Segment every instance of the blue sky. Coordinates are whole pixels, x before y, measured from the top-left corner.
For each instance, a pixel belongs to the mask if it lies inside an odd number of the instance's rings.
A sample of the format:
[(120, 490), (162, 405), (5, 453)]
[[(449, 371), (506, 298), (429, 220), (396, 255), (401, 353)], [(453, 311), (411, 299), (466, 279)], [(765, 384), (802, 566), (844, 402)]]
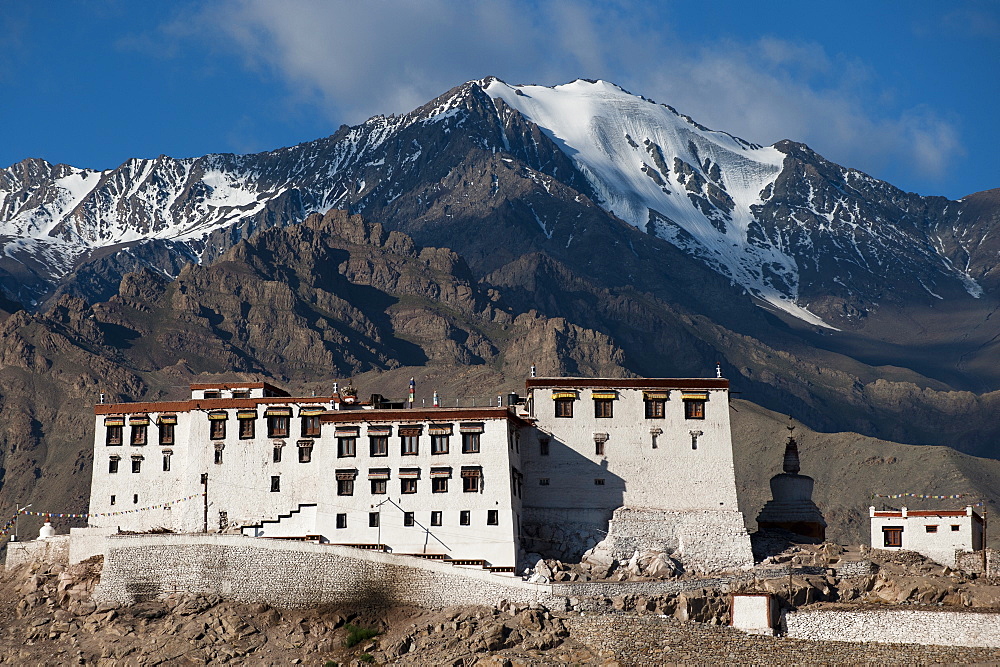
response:
[(0, 168), (32, 156), (83, 167), (111, 168), (131, 157), (261, 151), (315, 139), (376, 114), (402, 113), (465, 81), (493, 74), (511, 83), (557, 84), (577, 78), (603, 78), (675, 108), (707, 126), (765, 144), (786, 138), (805, 142), (830, 160), (863, 170), (909, 191), (953, 197), (1000, 186), (1000, 73), (1000, 4), (997, 0), (815, 3), (801, 2), (543, 2), (530, 0), (370, 2), (219, 0), (213, 3), (100, 1), (43, 3), (9, 0), (0, 15)]

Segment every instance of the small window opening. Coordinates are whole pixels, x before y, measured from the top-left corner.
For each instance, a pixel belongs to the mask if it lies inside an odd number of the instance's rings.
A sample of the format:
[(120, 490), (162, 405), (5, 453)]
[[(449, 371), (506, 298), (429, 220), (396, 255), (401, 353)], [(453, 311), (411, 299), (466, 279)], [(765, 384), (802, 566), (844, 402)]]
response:
[(605, 479), (603, 478), (595, 478), (594, 480), (594, 484), (598, 486), (604, 486), (605, 484)]
[(480, 453), (480, 433), (462, 433), (462, 453)]
[(404, 512), (404, 527), (410, 527), (414, 526), (414, 512)]
[(540, 478), (539, 481), (539, 485), (542, 486), (549, 486), (550, 484), (550, 479), (548, 478)]
[(336, 529), (347, 529), (347, 513), (338, 513), (336, 516)]
[(115, 495), (111, 495), (110, 498), (110, 505), (115, 505), (116, 503), (116, 497)]
[(273, 492), (280, 492), (280, 476), (271, 476), (270, 491)]
[(938, 526), (936, 525), (928, 525), (925, 527), (927, 533), (937, 533), (938, 531)]
[(471, 521), (471, 514), (469, 510), (462, 510), (460, 513), (460, 525), (466, 526), (470, 525)]
[(541, 438), (539, 441), (539, 452), (541, 456), (549, 456), (549, 450), (550, 440), (547, 438)]
[(369, 515), (369, 527), (376, 528), (380, 526), (380, 512), (370, 512)]
[(431, 511), (431, 526), (442, 526), (442, 511)]
[(488, 510), (487, 515), (487, 525), (498, 525), (498, 510)]

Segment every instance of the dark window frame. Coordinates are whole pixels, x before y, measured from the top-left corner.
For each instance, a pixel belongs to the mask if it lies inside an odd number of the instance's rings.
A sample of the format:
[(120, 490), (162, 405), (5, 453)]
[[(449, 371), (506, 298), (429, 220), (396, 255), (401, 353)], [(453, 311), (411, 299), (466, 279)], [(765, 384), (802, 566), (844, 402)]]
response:
[(884, 547), (902, 547), (902, 541), (903, 527), (893, 527), (887, 526), (882, 528)]
[(467, 526), (471, 525), (471, 510), (460, 510), (460, 525)]
[(354, 496), (354, 479), (337, 479), (337, 496)]
[(162, 423), (158, 425), (158, 441), (160, 445), (172, 445), (175, 441), (175, 424), (164, 424)]
[(666, 399), (648, 399), (644, 401), (644, 413), (646, 419), (666, 419)]
[(563, 398), (559, 399), (554, 399), (554, 418), (573, 418), (574, 414), (574, 405), (575, 399), (569, 398)]
[(499, 510), (492, 509), (487, 511), (487, 520), (485, 524), (495, 526), (499, 525)]
[(388, 479), (374, 479), (370, 480), (371, 486), (371, 495), (386, 495), (387, 493)]
[(124, 426), (106, 426), (106, 446), (119, 446), (123, 444), (123, 436)]
[(369, 436), (370, 454), (371, 457), (386, 457), (389, 453), (389, 435), (375, 435)]
[(685, 419), (696, 420), (704, 420), (706, 411), (705, 407), (706, 401), (701, 399), (685, 399), (684, 401)]
[(240, 440), (255, 439), (255, 425), (256, 419), (238, 419), (238, 436)]
[(209, 438), (212, 440), (224, 440), (226, 437), (226, 424), (227, 420), (221, 419), (217, 419), (213, 420), (210, 420), (210, 431)]
[(474, 433), (462, 433), (462, 453), (465, 454), (481, 453), (481, 433), (476, 432)]
[(402, 456), (419, 456), (419, 435), (400, 435), (400, 451)]
[(281, 438), (288, 437), (289, 433), (289, 427), (290, 417), (287, 415), (274, 415), (266, 417), (269, 438)]
[(131, 425), (130, 438), (130, 444), (133, 446), (143, 446), (147, 444), (148, 440), (148, 426), (144, 424)]
[(301, 437), (306, 438), (317, 438), (321, 437), (321, 423), (319, 415), (307, 415), (301, 417)]
[(434, 455), (449, 454), (450, 445), (449, 441), (450, 437), (449, 435), (442, 435), (436, 434), (430, 436), (431, 444), (431, 454)]
[(418, 491), (418, 479), (414, 478), (400, 478), (400, 489), (401, 494), (416, 494)]
[(594, 415), (596, 419), (608, 419), (613, 418), (613, 409), (614, 399), (600, 398), (593, 399), (594, 405)]
[(432, 477), (431, 480), (432, 493), (448, 493), (448, 477)]

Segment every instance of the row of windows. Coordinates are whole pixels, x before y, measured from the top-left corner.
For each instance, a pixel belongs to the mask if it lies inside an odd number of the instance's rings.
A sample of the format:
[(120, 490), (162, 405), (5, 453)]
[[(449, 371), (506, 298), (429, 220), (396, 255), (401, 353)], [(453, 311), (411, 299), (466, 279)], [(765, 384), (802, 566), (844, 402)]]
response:
[[(665, 419), (666, 413), (666, 399), (661, 399), (644, 400), (645, 408), (645, 419)], [(686, 419), (705, 419), (705, 400), (685, 399), (683, 402)], [(555, 398), (554, 403), (554, 416), (558, 418), (572, 418), (574, 414), (574, 408), (575, 398)], [(594, 418), (605, 419), (613, 418), (614, 399), (594, 398)]]
[[(268, 416), (267, 421), (268, 438), (289, 437), (289, 417), (285, 416)], [(321, 431), (319, 416), (305, 416), (301, 418), (301, 438), (319, 438)], [(370, 456), (387, 456), (389, 435), (371, 435), (370, 440)], [(419, 455), (419, 435), (400, 435), (401, 455)], [(480, 449), (480, 433), (462, 433), (462, 453), (478, 453)], [(431, 453), (436, 454), (445, 454), (449, 452), (450, 435), (430, 435)], [(106, 446), (117, 446), (123, 443), (124, 426), (119, 425), (106, 426)], [(339, 437), (338, 442), (338, 457), (356, 456), (356, 437)], [(130, 444), (134, 446), (142, 446), (147, 444), (148, 425), (131, 425)], [(210, 420), (210, 440), (225, 440), (227, 432), (227, 421), (223, 419)], [(254, 419), (237, 419), (239, 439), (252, 439), (256, 437)], [(158, 429), (159, 445), (174, 445), (175, 424), (159, 424)]]
[[(902, 547), (902, 541), (903, 527), (883, 527), (884, 547)], [(938, 525), (925, 525), (925, 533), (938, 533)], [(950, 524), (951, 532), (960, 532), (960, 525), (957, 524)]]
[[(486, 525), (494, 526), (499, 525), (499, 510), (487, 510)], [(430, 516), (430, 526), (443, 526), (443, 511), (431, 511)], [(471, 526), (471, 510), (461, 510), (459, 514), (459, 526)], [(344, 529), (348, 528), (348, 514), (339, 512), (336, 516), (336, 529)], [(381, 526), (380, 512), (369, 512), (368, 527), (377, 528)], [(415, 512), (403, 512), (403, 526), (412, 527), (416, 525)]]
[[(420, 454), (420, 435), (415, 435), (399, 435), (400, 455), (407, 456), (415, 456)], [(369, 436), (369, 457), (384, 457), (389, 455), (389, 436)], [(461, 433), (461, 453), (466, 454), (479, 453), (481, 445), (481, 433)], [(353, 436), (338, 437), (338, 450), (337, 457), (342, 458), (353, 457), (357, 456), (357, 437)], [(430, 453), (434, 455), (450, 454), (450, 435), (430, 435)]]
[[(462, 476), (462, 491), (466, 493), (479, 493), (482, 489), (481, 476)], [(337, 496), (353, 496), (355, 491), (355, 479), (338, 479), (337, 484)], [(400, 478), (400, 494), (417, 494), (419, 479), (412, 478)], [(430, 479), (432, 493), (448, 493), (450, 486), (448, 477), (436, 477)], [(372, 495), (386, 495), (388, 490), (389, 479), (371, 479), (370, 484), (370, 491)]]
[[(117, 474), (120, 469), (120, 459), (117, 457), (111, 457), (109, 460), (109, 474)], [(142, 468), (143, 459), (140, 457), (132, 457), (131, 462), (131, 473), (140, 473)], [(171, 454), (164, 454), (162, 458), (162, 471), (170, 471), (171, 467)]]

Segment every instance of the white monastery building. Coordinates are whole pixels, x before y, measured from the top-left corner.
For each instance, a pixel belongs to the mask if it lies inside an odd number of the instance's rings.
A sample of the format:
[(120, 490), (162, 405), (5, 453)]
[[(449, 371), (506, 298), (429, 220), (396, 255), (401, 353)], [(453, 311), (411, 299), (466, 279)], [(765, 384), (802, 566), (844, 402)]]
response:
[(249, 537), (309, 540), (482, 565), (498, 571), (513, 571), (523, 553), (578, 554), (601, 539), (625, 554), (637, 548), (664, 548), (688, 564), (713, 569), (752, 566), (750, 542), (737, 504), (729, 416), (728, 379), (624, 379), (529, 378), (524, 398), (511, 393), (505, 407), (404, 409), (377, 396), (362, 404), (349, 389), (326, 397), (294, 397), (264, 382), (193, 384), (189, 401), (97, 405), (90, 525), (136, 531), (164, 528), (177, 532), (235, 532)]
[(871, 527), (871, 544), (873, 548), (897, 551), (902, 550), (916, 551), (940, 563), (954, 567), (956, 563), (956, 552), (977, 551), (983, 549), (984, 520), (970, 505), (963, 509), (953, 510), (910, 510), (904, 506), (898, 510), (877, 510), (873, 507), (869, 507)]

